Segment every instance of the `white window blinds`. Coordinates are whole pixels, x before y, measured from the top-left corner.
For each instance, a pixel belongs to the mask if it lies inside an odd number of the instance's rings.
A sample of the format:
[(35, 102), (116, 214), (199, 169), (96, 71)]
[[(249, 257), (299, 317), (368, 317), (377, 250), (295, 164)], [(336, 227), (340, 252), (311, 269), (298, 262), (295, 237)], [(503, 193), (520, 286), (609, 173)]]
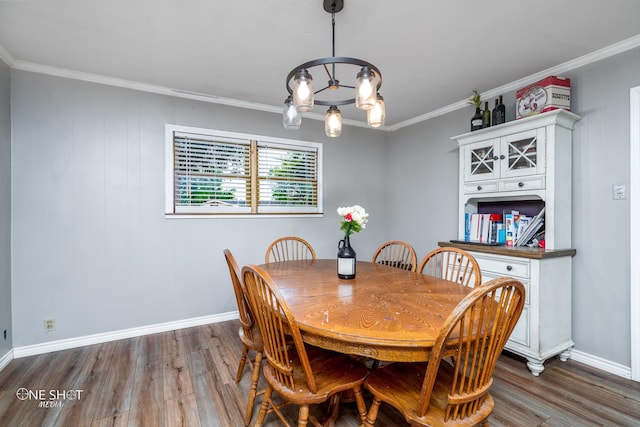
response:
[(257, 158), (258, 168), (257, 178), (258, 182), (258, 202), (259, 210), (264, 211), (313, 212), (318, 204), (318, 150), (310, 147), (298, 147), (287, 145), (277, 145), (258, 142), (257, 146), (258, 154)]
[(239, 134), (167, 125), (167, 153), (166, 214), (264, 214), (321, 213), (321, 144), (260, 137), (252, 137)]

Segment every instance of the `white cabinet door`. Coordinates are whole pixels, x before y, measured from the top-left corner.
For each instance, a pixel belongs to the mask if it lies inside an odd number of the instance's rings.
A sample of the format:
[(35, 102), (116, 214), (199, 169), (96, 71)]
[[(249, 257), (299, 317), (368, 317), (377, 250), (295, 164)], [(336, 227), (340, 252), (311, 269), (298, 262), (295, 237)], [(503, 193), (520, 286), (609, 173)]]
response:
[[(545, 129), (541, 128), (512, 134), (504, 137), (491, 139), (470, 144), (464, 147), (463, 151), (464, 159), (464, 182), (473, 182), (544, 174), (546, 165), (545, 156)], [(517, 187), (509, 190), (517, 190), (522, 189)]]
[(506, 136), (501, 139), (501, 151), (500, 155), (501, 163), (501, 178), (525, 176), (523, 175), (537, 175), (545, 173), (546, 160), (545, 155), (545, 128), (539, 128)]
[(463, 154), (465, 159), (464, 172), (464, 181), (472, 181), (496, 179), (500, 177), (500, 139), (494, 139), (470, 144), (464, 148)]

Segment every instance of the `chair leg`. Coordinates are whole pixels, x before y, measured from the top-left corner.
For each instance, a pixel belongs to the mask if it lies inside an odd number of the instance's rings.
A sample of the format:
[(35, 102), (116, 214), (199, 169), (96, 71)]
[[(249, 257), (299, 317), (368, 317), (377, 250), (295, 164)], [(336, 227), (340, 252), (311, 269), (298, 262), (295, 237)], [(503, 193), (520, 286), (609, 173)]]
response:
[(341, 400), (341, 393), (336, 393), (330, 397), (327, 412), (328, 418), (324, 421), (323, 425), (331, 426), (335, 425), (335, 421), (338, 417), (340, 408)]
[(261, 364), (263, 356), (262, 352), (257, 352), (255, 360), (253, 366), (251, 387), (249, 393), (246, 412), (245, 419), (245, 426), (248, 426), (250, 424), (253, 414), (253, 410), (255, 399), (257, 392), (257, 387), (259, 379), (260, 374)]
[(363, 425), (365, 423), (367, 415), (367, 410), (365, 401), (363, 396), (361, 387), (358, 387), (353, 390), (357, 408), (360, 419)]
[(306, 427), (308, 422), (309, 416), (309, 406), (308, 404), (304, 404), (300, 406), (299, 411), (298, 423), (298, 427)]
[(367, 427), (373, 427), (378, 414), (378, 411), (382, 401), (374, 396), (374, 398), (371, 405), (366, 418), (365, 425)]
[(261, 427), (265, 417), (271, 400), (271, 396), (273, 391), (272, 386), (268, 384), (264, 394), (263, 399), (257, 419), (254, 427)]
[(240, 382), (244, 368), (246, 362), (248, 351), (248, 347), (244, 346), (243, 351), (240, 359), (235, 381), (237, 385)]

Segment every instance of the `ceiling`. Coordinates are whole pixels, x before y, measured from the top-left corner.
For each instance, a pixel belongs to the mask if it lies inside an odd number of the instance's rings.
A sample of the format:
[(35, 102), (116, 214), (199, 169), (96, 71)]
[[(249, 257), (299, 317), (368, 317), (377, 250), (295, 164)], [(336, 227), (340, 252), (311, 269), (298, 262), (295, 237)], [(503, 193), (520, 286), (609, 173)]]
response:
[[(213, 101), (278, 112), (286, 96), (285, 77), (297, 65), (310, 60), (331, 55), (331, 16), (323, 10), (322, 0), (34, 0), (4, 1), (0, 2), (0, 56), (16, 68), (45, 71), (66, 70), (70, 74), (104, 76), (105, 80), (134, 87), (138, 84), (171, 89)], [(486, 0), (479, 2), (464, 0), (425, 0), (403, 1), (345, 0), (344, 10), (336, 15), (336, 55), (359, 58), (375, 64), (383, 74), (381, 93), (385, 99), (387, 114), (387, 129), (397, 128), (437, 111), (463, 104), (475, 87), (486, 96), (495, 96), (505, 89), (557, 70), (558, 66), (600, 51), (640, 46), (640, 0), (538, 0), (534, 2), (507, 0)], [(366, 123), (366, 115), (353, 106), (341, 107), (344, 118)], [(326, 107), (317, 106), (308, 116), (322, 118)], [(343, 83), (352, 84), (353, 76), (337, 76)]]

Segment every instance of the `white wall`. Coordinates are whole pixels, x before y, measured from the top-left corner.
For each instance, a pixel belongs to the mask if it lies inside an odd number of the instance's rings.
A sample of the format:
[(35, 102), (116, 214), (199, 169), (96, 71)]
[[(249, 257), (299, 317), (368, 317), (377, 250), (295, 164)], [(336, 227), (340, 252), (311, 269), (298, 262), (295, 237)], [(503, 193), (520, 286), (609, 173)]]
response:
[[(0, 61), (0, 359), (12, 348), (11, 299), (11, 126), (10, 103), (10, 71), (7, 65)], [(4, 331), (7, 331), (7, 339), (4, 339)]]
[[(575, 126), (573, 142), (573, 212), (572, 225), (573, 247), (578, 250), (573, 262), (573, 291), (572, 324), (576, 350), (625, 366), (630, 366), (629, 259), (629, 200), (612, 200), (612, 184), (629, 185), (629, 88), (640, 85), (640, 48), (563, 74), (571, 79), (572, 111), (583, 117)], [(457, 207), (458, 159), (456, 143), (448, 138), (468, 131), (473, 109), (470, 105), (466, 110), (458, 111), (394, 132), (386, 151), (391, 164), (389, 186), (390, 201), (397, 210), (390, 214), (390, 235), (406, 238), (414, 245), (420, 257), (436, 246), (438, 241), (455, 238), (457, 231)], [(508, 121), (515, 117), (515, 93), (504, 94)], [(471, 79), (468, 85), (470, 89), (475, 85)], [(414, 182), (414, 187), (407, 186), (407, 182)]]
[[(13, 149), (12, 153), (13, 283), (13, 313), (14, 347), (205, 316), (237, 310), (222, 250), (230, 247), (240, 264), (262, 263), (267, 245), (280, 235), (297, 234), (311, 241), (320, 257), (335, 257), (340, 236), (337, 206), (359, 203), (371, 213), (368, 229), (353, 237), (352, 242), (359, 256), (367, 260), (384, 237), (386, 200), (382, 196), (387, 167), (384, 148), (387, 134), (360, 128), (345, 128), (341, 139), (326, 139), (322, 121), (305, 120), (299, 132), (285, 132), (279, 115), (198, 102), (14, 70), (12, 76)], [(324, 218), (239, 219), (165, 219), (164, 214), (164, 123), (192, 126), (322, 142), (324, 147)], [(56, 317), (56, 332), (44, 333), (43, 318)]]

